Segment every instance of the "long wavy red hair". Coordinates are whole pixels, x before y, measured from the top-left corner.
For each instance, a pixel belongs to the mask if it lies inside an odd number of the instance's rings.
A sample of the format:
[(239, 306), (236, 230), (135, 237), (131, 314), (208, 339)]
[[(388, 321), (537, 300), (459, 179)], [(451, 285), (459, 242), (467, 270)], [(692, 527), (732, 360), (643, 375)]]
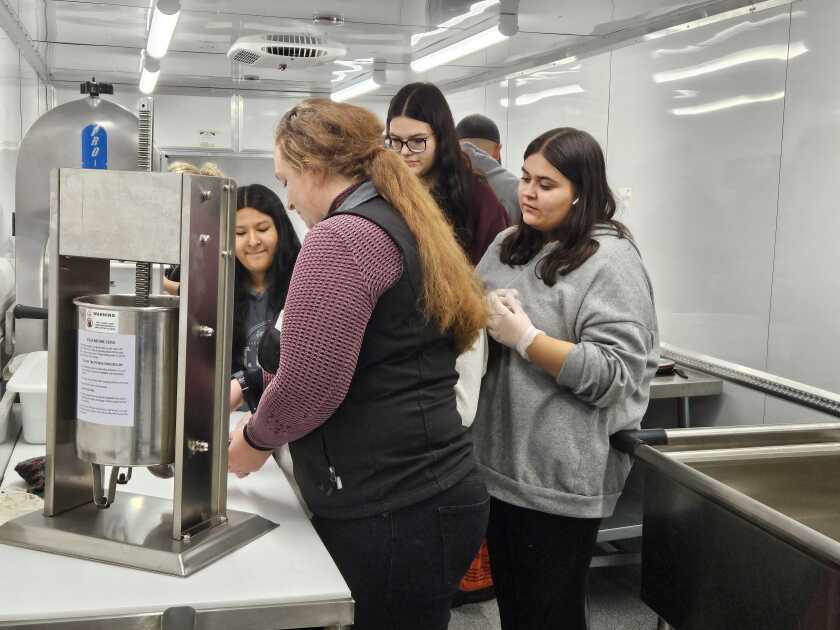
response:
[(275, 141), (286, 161), (298, 171), (311, 170), (327, 174), (331, 173), (354, 179), (369, 178), (381, 196), (400, 213), (417, 241), (422, 267), (424, 284), (423, 313), (443, 330), (453, 333), (459, 353), (471, 346), (486, 323), (487, 315), (482, 288), (469, 261), (457, 241), (452, 227), (426, 188), (410, 171), (397, 154), (382, 147), (383, 125), (373, 113), (361, 107), (324, 99), (309, 99), (300, 103), (284, 115), (277, 128)]

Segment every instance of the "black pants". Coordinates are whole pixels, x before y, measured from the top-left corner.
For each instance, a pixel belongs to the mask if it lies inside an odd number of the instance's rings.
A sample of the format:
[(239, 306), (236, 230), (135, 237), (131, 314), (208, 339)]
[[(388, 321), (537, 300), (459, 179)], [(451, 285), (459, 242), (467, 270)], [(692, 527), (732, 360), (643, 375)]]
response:
[(581, 519), (552, 515), (511, 505), (492, 498), (487, 537), (491, 568), (503, 630), (587, 630), (587, 607), (586, 598), (588, 569), (594, 550), (600, 519)]
[(452, 599), (458, 589), (460, 581), (477, 551), (486, 528), (489, 511), (489, 496), (482, 481), (474, 472), (454, 487), (432, 498), (400, 510), (362, 519), (342, 520), (314, 517), (313, 524), (349, 586), (355, 602), (355, 630), (443, 630), (448, 627)]

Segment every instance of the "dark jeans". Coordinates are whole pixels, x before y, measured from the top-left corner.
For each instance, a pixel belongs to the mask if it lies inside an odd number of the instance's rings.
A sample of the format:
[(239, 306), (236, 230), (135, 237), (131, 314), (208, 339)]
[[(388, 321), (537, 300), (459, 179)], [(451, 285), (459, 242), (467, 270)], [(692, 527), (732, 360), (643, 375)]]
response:
[(587, 578), (589, 566), (594, 550), (600, 519), (581, 519), (552, 515), (511, 505), (492, 498), (487, 536), (491, 568), (503, 630), (587, 630)]
[(477, 474), (473, 473), (454, 487), (420, 503), (392, 512), (361, 519), (343, 520), (314, 517), (313, 524), (349, 586), (355, 601), (355, 630), (443, 630), (448, 627), (451, 603), (461, 580), (478, 549), (486, 528), (489, 511), (489, 495)]

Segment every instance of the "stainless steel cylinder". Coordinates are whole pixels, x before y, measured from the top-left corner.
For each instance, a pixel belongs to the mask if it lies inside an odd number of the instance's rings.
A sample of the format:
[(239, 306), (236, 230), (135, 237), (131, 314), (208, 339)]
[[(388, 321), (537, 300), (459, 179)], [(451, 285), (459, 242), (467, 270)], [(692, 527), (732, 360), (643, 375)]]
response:
[(102, 294), (81, 297), (74, 300), (78, 317), (76, 447), (78, 457), (96, 464), (124, 466), (149, 466), (174, 462), (178, 349), (178, 298), (173, 296), (149, 296), (149, 306), (135, 307), (135, 295)]

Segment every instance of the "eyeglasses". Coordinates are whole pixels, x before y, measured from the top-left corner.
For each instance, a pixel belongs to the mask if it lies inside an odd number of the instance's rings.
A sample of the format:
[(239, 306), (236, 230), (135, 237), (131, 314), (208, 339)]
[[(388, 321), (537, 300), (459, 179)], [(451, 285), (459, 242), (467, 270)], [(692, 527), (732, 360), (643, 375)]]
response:
[(386, 136), (385, 141), (385, 147), (399, 153), (405, 145), (411, 153), (421, 153), (425, 151), (427, 147), (427, 142), (429, 137), (417, 137), (404, 140), (396, 137)]

